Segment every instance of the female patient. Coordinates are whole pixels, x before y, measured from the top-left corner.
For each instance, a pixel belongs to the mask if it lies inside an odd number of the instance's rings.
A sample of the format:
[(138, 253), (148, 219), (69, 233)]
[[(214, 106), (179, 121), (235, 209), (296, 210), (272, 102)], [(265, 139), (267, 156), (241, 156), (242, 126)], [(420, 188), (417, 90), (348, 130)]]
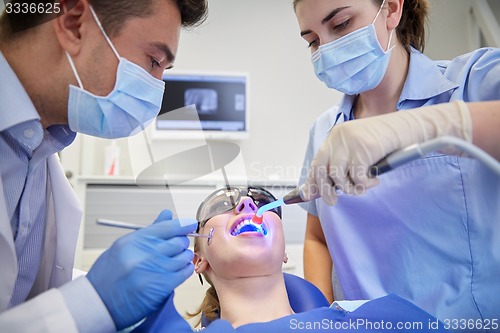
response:
[[(214, 228), (212, 239), (208, 242), (204, 239), (198, 239), (195, 243), (195, 272), (203, 275), (211, 286), (199, 310), (210, 320), (217, 319), (206, 328), (206, 332), (297, 332), (303, 329), (309, 332), (336, 330), (365, 332), (376, 331), (394, 331), (398, 324), (414, 325), (419, 323), (423, 326), (417, 330), (438, 332), (445, 331), (437, 320), (414, 305), (394, 295), (390, 295), (366, 303), (353, 312), (349, 312), (342, 309), (325, 307), (302, 313), (294, 313), (289, 303), (282, 271), (282, 263), (287, 261), (280, 207), (264, 213), (262, 224), (256, 224), (251, 221), (260, 206), (276, 200), (272, 194), (262, 188), (224, 188), (213, 193), (199, 206), (197, 218), (200, 223), (199, 232), (206, 235)], [(190, 326), (176, 311), (171, 297), (162, 310), (139, 327), (137, 331), (182, 332), (192, 332)], [(416, 331), (416, 326), (406, 327), (410, 331)], [(405, 331), (402, 326), (398, 331)]]

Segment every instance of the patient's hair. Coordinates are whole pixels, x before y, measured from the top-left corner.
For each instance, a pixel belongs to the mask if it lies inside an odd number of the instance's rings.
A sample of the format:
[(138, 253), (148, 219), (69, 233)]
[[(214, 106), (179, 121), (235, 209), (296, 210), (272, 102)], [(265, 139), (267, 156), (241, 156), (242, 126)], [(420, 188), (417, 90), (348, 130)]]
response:
[[(406, 49), (409, 52), (411, 46), (423, 53), (425, 46), (425, 28), (430, 6), (428, 0), (405, 0), (404, 3), (401, 20), (396, 30), (398, 38)], [(371, 0), (379, 6), (382, 4), (383, 0)], [(294, 10), (301, 0), (293, 0)]]
[[(205, 279), (210, 285), (209, 289), (207, 290), (204, 298), (199, 308), (193, 313), (187, 311), (187, 318), (194, 318), (200, 316), (196, 324), (198, 327), (201, 323), (201, 315), (203, 315), (210, 321), (218, 319), (220, 314), (220, 304), (216, 290), (212, 283), (206, 274), (202, 273), (202, 274)], [(195, 253), (199, 251), (199, 246), (198, 237), (194, 241), (194, 251)]]

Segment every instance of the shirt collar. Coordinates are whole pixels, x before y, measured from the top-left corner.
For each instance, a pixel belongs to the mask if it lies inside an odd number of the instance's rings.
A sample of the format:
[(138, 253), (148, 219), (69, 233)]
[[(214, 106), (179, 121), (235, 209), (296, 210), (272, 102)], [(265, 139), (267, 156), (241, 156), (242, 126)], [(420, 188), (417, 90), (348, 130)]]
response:
[(436, 63), (414, 48), (411, 48), (409, 69), (407, 79), (403, 88), (398, 105), (398, 109), (405, 100), (427, 100), (442, 94), (448, 91), (456, 89), (459, 86), (447, 79)]
[[(40, 117), (28, 94), (19, 80), (17, 76), (0, 51), (0, 75), (2, 79), (0, 81), (0, 99), (1, 103), (0, 108), (1, 112), (0, 123), (0, 132), (15, 127), (20, 124), (32, 121), (39, 121)], [(47, 132), (57, 141), (57, 145), (63, 148), (67, 146), (74, 140), (76, 133), (71, 131), (67, 125), (55, 125), (48, 128)], [(41, 135), (43, 135), (43, 130), (40, 128)], [(38, 146), (39, 142), (34, 145)]]
[(70, 130), (69, 126), (63, 125), (54, 125), (47, 128), (47, 132), (55, 139), (56, 143), (60, 148), (60, 150), (61, 150), (70, 145), (74, 140), (76, 136), (76, 133)]
[(341, 100), (340, 104), (339, 105), (339, 114), (338, 114), (335, 122), (332, 126), (332, 127), (343, 122), (354, 119), (353, 110), (353, 106), (356, 99), (357, 95), (344, 95)]
[(0, 120), (0, 131), (1, 131), (26, 121), (35, 120), (39, 120), (40, 118), (29, 96), (16, 75), (1, 52), (0, 53), (0, 75), (2, 78), (0, 81), (0, 101), (2, 101), (0, 107), (3, 111)]

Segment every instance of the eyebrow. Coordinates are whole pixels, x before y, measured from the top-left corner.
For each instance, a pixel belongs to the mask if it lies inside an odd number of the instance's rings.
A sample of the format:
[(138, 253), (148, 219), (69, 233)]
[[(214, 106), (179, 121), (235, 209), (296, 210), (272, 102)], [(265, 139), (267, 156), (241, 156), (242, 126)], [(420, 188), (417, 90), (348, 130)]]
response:
[(169, 46), (163, 43), (157, 42), (149, 43), (151, 44), (149, 45), (155, 48), (164, 54), (169, 63), (173, 63), (175, 60), (175, 56), (169, 47)]
[[(333, 10), (321, 21), (321, 24), (325, 24), (331, 20), (333, 18), (339, 13), (343, 10), (344, 10), (351, 7), (350, 6), (346, 6), (344, 7), (340, 7)], [(306, 30), (304, 31), (303, 31), (299, 34), (302, 36), (312, 33), (312, 30)]]

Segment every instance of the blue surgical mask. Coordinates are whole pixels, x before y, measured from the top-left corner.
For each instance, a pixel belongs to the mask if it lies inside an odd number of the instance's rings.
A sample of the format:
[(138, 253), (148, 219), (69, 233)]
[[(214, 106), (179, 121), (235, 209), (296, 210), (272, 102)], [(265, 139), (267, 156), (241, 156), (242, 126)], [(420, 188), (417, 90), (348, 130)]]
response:
[[(335, 89), (349, 95), (354, 95), (371, 90), (378, 86), (382, 80), (388, 67), (391, 52), (392, 48), (387, 51), (383, 50), (378, 40), (374, 24), (380, 13), (385, 2), (384, 0), (372, 24), (351, 33), (325, 45), (321, 45), (312, 55), (312, 60), (317, 77), (322, 81), (330, 88)], [(389, 48), (392, 38), (392, 30), (387, 48)]]
[(85, 90), (71, 58), (66, 51), (69, 62), (80, 87), (70, 86), (68, 106), (68, 116), (70, 129), (77, 132), (103, 138), (120, 138), (134, 135), (149, 125), (159, 112), (162, 102), (165, 86), (164, 82), (155, 78), (141, 67), (120, 56), (104, 30), (94, 10), (90, 7), (92, 14), (109, 45), (119, 60), (114, 89), (106, 96), (97, 96)]

